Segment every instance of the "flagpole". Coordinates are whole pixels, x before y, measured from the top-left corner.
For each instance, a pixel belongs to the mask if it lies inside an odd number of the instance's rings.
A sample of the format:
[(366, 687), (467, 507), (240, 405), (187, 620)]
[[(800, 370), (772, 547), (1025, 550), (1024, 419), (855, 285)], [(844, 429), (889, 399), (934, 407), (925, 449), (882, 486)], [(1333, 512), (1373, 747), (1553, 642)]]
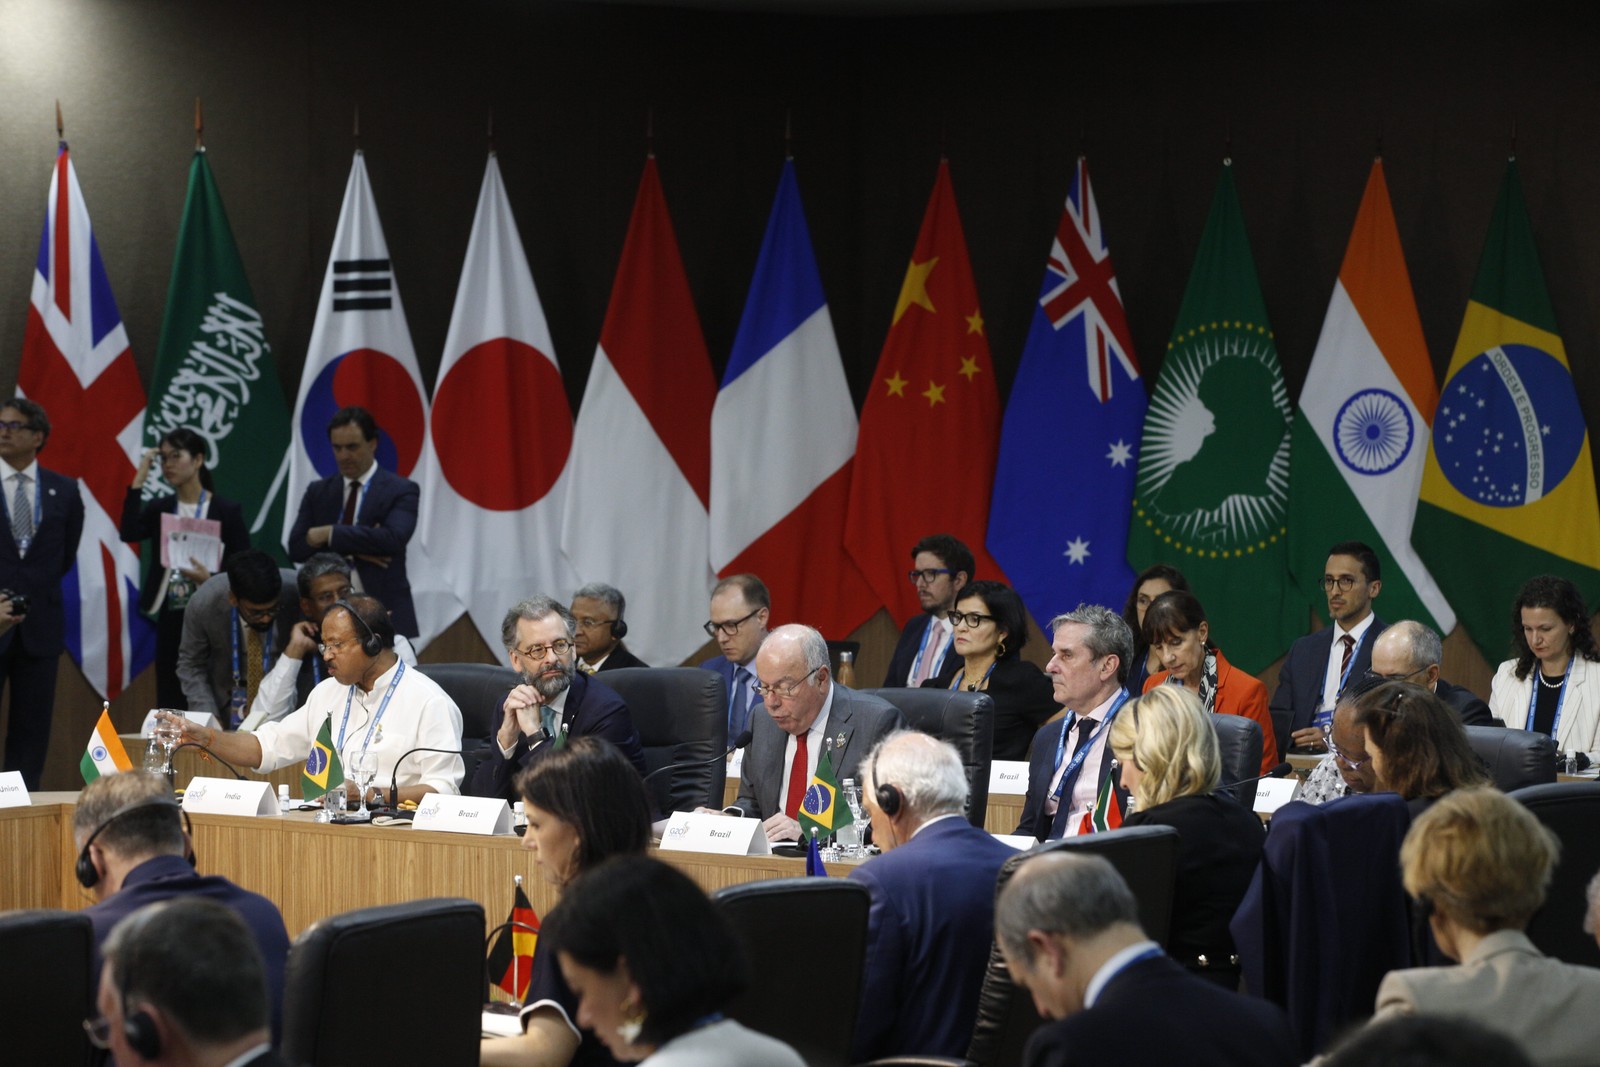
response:
[(203, 132), (203, 119), (201, 99), (198, 95), (195, 100), (194, 122), (195, 136), (195, 151), (204, 151)]
[[(520, 994), (522, 989), (520, 979), (520, 955), (516, 952), (515, 931), (514, 928), (510, 933), (512, 940), (512, 960), (513, 980), (511, 994), (511, 1003), (520, 1010), (521, 1004)], [(513, 876), (516, 890), (520, 892), (524, 878), (519, 873)], [(492, 152), (492, 114), (490, 121), (491, 131), (490, 135)], [(516, 901), (514, 896), (514, 907)]]
[(647, 124), (645, 137), (647, 153), (647, 159), (655, 159), (654, 144), (653, 115), (653, 104), (647, 107)]
[(492, 106), (488, 111), (487, 126), (487, 137), (488, 153), (492, 156), (497, 155), (494, 126), (494, 114)]
[(786, 107), (785, 112), (784, 139), (785, 159), (788, 163), (793, 161), (792, 109)]

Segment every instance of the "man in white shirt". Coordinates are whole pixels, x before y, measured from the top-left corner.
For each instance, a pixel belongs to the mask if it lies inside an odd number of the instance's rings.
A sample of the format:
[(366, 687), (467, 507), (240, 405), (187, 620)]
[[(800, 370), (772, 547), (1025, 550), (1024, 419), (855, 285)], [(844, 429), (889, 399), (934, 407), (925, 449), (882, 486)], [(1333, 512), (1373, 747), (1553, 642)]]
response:
[(907, 623), (899, 637), (883, 687), (918, 687), (926, 680), (936, 677), (951, 653), (953, 626), (949, 616), (961, 591), (974, 577), (975, 560), (971, 550), (962, 542), (947, 533), (922, 538), (911, 550), (912, 566), (909, 577), (917, 592), (922, 613)]
[[(371, 751), (378, 757), (375, 783), (398, 785), (398, 799), (416, 801), (429, 792), (458, 793), (464, 769), (461, 757), (462, 718), (459, 709), (445, 692), (422, 672), (408, 669), (393, 650), (394, 627), (384, 606), (372, 597), (356, 595), (330, 609), (323, 617), (321, 650), (330, 676), (317, 686), (304, 705), (281, 721), (266, 723), (254, 732), (225, 733), (166, 712), (161, 715), (183, 727), (184, 740), (199, 742), (226, 760), (267, 772), (305, 758), (325, 721), (330, 722), (333, 745), (346, 769), (355, 767), (362, 752)], [(355, 782), (347, 780), (346, 789), (352, 801), (357, 799)], [(445, 751), (406, 752), (420, 747)], [(380, 790), (376, 785), (367, 798), (375, 799)]]

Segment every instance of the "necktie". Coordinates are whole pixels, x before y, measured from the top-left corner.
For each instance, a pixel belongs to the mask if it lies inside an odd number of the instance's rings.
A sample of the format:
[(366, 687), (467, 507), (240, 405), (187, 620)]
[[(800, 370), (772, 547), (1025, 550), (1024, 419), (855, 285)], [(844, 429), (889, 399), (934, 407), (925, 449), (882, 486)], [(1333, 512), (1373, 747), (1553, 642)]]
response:
[(920, 687), (923, 682), (936, 674), (935, 665), (939, 658), (939, 649), (945, 638), (942, 624), (936, 619), (930, 618), (928, 624), (922, 656), (917, 664), (911, 683), (912, 688)]
[(1084, 716), (1079, 718), (1074, 728), (1079, 732), (1074, 744), (1073, 751), (1074, 755), (1087, 744), (1093, 734), (1094, 730), (1098, 725), (1097, 720)]
[(557, 731), (559, 725), (555, 709), (549, 705), (539, 705), (541, 724), (546, 734), (553, 739), (557, 736)]
[(1343, 645), (1339, 674), (1341, 686), (1347, 675), (1353, 654), (1355, 640), (1351, 634), (1345, 634), (1340, 639)]
[(577, 662), (577, 666), (579, 670), (588, 675), (593, 675), (597, 672), (597, 668), (589, 663), (585, 660), (579, 658)]
[(750, 695), (749, 689), (750, 673), (746, 667), (740, 666), (735, 672), (729, 712), (728, 737), (730, 745), (748, 726), (750, 715), (749, 699)]
[(352, 480), (349, 484), (348, 492), (345, 502), (341, 520), (341, 525), (353, 525), (355, 521), (356, 511), (360, 488), (360, 481)]
[(31, 539), (34, 531), (32, 505), (27, 492), (31, 480), (26, 474), (17, 474), (16, 479), (16, 486), (12, 504), (11, 524), (14, 539), (20, 551), (24, 551)]
[(252, 627), (245, 626), (246, 644), (246, 662), (245, 666), (247, 707), (253, 704), (263, 677), (262, 662), (262, 635)]
[(809, 771), (807, 745), (807, 734), (803, 733), (796, 737), (795, 755), (791, 765), (785, 812), (791, 818), (797, 818), (808, 783)]

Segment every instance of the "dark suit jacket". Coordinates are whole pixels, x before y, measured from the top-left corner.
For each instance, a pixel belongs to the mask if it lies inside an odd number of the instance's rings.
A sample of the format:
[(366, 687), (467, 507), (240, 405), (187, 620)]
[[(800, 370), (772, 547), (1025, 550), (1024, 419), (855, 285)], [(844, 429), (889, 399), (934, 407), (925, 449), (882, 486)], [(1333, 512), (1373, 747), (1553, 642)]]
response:
[(28, 596), (31, 605), (25, 622), (0, 635), (0, 653), (10, 648), (11, 641), (20, 641), (23, 653), (32, 658), (58, 657), (64, 647), (65, 616), (63, 606), (62, 580), (73, 567), (84, 523), (84, 507), (76, 481), (39, 466), (38, 471), (40, 520), (25, 558), (20, 556), (8, 522), (0, 522), (0, 587)]
[[(301, 564), (318, 550), (307, 543), (306, 534), (312, 526), (333, 525), (329, 549), (349, 557), (365, 592), (377, 598), (389, 610), (397, 632), (416, 638), (419, 632), (406, 566), (406, 547), (415, 529), (418, 516), (419, 488), (416, 483), (380, 467), (373, 475), (352, 526), (340, 524), (348, 482), (339, 474), (311, 483), (304, 493), (288, 544), (291, 560)], [(355, 557), (359, 554), (391, 557), (387, 568)]]
[(917, 1054), (964, 1056), (972, 1037), (979, 993), (990, 954), (993, 931), (995, 886), (999, 868), (1016, 851), (958, 816), (929, 825), (907, 842), (852, 870), (848, 877), (867, 886), (871, 895), (862, 1007), (856, 1029), (851, 1059), (860, 1062), (882, 1056)]
[[(189, 710), (193, 712), (210, 712), (226, 725), (233, 685), (232, 660), (232, 608), (228, 601), (231, 585), (227, 573), (219, 573), (206, 580), (194, 594), (184, 612), (183, 634), (179, 648), (177, 670)], [(274, 663), (287, 644), (293, 626), (304, 618), (299, 607), (297, 582), (293, 571), (280, 567), (281, 586), (273, 638)], [(312, 657), (308, 655), (302, 665), (297, 686), (302, 703), (312, 685)]]
[(1489, 727), (1505, 725), (1494, 718), (1487, 704), (1468, 689), (1448, 682), (1441, 678), (1436, 683), (1435, 692), (1438, 697), (1457, 711), (1463, 724)]
[[(130, 488), (126, 492), (118, 534), (124, 542), (133, 543), (152, 540), (140, 593), (140, 608), (148, 614), (168, 571), (161, 563), (159, 538), (162, 514), (176, 514), (178, 499), (173, 493), (142, 502), (140, 491)], [(249, 533), (239, 504), (208, 492), (208, 517), (220, 522), (224, 561), (234, 552), (250, 547)]]
[[(988, 681), (986, 690), (994, 704), (993, 760), (1027, 760), (1030, 741), (1041, 725), (1062, 709), (1055, 701), (1051, 679), (1033, 663), (1013, 657), (997, 661)], [(943, 669), (938, 676), (923, 683), (923, 687), (947, 688), (964, 666), (961, 656), (946, 657)]]
[(599, 671), (628, 668), (645, 668), (649, 666), (630, 651), (623, 642), (619, 641), (599, 667)]
[[(833, 699), (825, 734), (830, 738), (845, 737), (844, 745), (833, 749), (833, 765), (837, 779), (854, 778), (860, 781), (859, 769), (861, 762), (883, 736), (904, 726), (903, 717), (897, 709), (880, 698), (852, 690), (832, 681)], [(785, 770), (784, 753), (788, 737), (765, 712), (751, 715), (752, 740), (743, 758), (739, 794), (735, 804), (748, 817), (765, 819), (784, 809), (779, 795)]]
[(1226, 990), (1192, 975), (1170, 959), (1161, 957), (1134, 963), (1111, 978), (1092, 1007), (1039, 1028), (1028, 1041), (1024, 1062), (1031, 1067), (1098, 1067), (1111, 1058), (1121, 1067), (1287, 1067), (1302, 1062), (1283, 1012), (1274, 1005)]
[[(1330, 625), (1314, 633), (1298, 639), (1292, 644), (1280, 669), (1278, 686), (1269, 704), (1278, 748), (1277, 763), (1287, 751), (1293, 731), (1311, 726), (1322, 699), (1322, 692), (1336, 627)], [(1370, 668), (1372, 648), (1377, 638), (1389, 625), (1383, 619), (1374, 617), (1372, 624), (1355, 650), (1349, 674), (1350, 681), (1358, 679)]]
[[(926, 613), (921, 613), (910, 621), (901, 632), (882, 688), (907, 687), (907, 680), (932, 617)], [(938, 674), (942, 668), (960, 662), (960, 657), (953, 652), (953, 641), (948, 641), (940, 661), (930, 673), (930, 677)]]
[[(646, 771), (642, 745), (627, 706), (620, 695), (600, 681), (579, 671), (573, 678), (563, 710), (561, 725), (569, 738), (588, 735), (600, 737), (612, 743), (629, 759), (642, 776)], [(556, 748), (551, 742), (530, 743), (527, 737), (520, 738), (511, 759), (506, 759), (491, 734), (489, 753), (477, 766), (465, 794), (516, 801), (513, 780), (518, 772), (532, 765)], [(494, 720), (497, 729), (502, 712), (497, 712)]]
[[(1064, 836), (1064, 820), (1070, 804), (1062, 804), (1052, 820), (1043, 815), (1043, 807), (1055, 771), (1054, 758), (1061, 731), (1069, 728), (1074, 720), (1069, 714), (1059, 720), (1047, 723), (1036, 732), (1032, 742), (1029, 763), (1029, 780), (1022, 814), (1015, 834), (1032, 836), (1039, 840), (1058, 839)], [(1108, 746), (1101, 760), (1096, 788), (1097, 795), (1111, 773), (1113, 761), (1108, 744), (1110, 731), (1104, 731), (1096, 743)], [(1115, 786), (1123, 811), (1128, 808), (1128, 792), (1122, 788), (1119, 775)], [(1064, 759), (1071, 759), (1071, 741), (1069, 737)]]
[[(725, 656), (717, 655), (699, 664), (700, 668), (718, 674), (723, 678), (728, 699), (725, 715), (730, 711), (732, 705), (737, 665), (728, 660)], [(752, 695), (750, 709), (750, 728), (754, 731), (754, 724), (757, 718), (766, 718), (760, 696)], [(730, 746), (737, 737), (730, 720), (727, 740)], [(753, 661), (746, 667), (754, 675)], [(758, 717), (757, 712), (763, 712)]]

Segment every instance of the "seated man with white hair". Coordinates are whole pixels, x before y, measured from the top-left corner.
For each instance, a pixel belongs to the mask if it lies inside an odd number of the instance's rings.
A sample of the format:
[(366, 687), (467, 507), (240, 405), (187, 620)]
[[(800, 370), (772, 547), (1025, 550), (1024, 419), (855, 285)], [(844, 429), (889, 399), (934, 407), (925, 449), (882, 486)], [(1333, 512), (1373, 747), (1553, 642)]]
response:
[(850, 878), (867, 886), (871, 895), (862, 1004), (852, 1052), (856, 1062), (900, 1054), (964, 1055), (973, 1033), (978, 998), (992, 942), (995, 886), (999, 868), (1015, 851), (963, 817), (970, 787), (959, 754), (949, 743), (909, 729), (893, 733), (880, 743), (864, 763), (864, 804), (871, 818), (874, 840), (884, 854), (851, 871)]

